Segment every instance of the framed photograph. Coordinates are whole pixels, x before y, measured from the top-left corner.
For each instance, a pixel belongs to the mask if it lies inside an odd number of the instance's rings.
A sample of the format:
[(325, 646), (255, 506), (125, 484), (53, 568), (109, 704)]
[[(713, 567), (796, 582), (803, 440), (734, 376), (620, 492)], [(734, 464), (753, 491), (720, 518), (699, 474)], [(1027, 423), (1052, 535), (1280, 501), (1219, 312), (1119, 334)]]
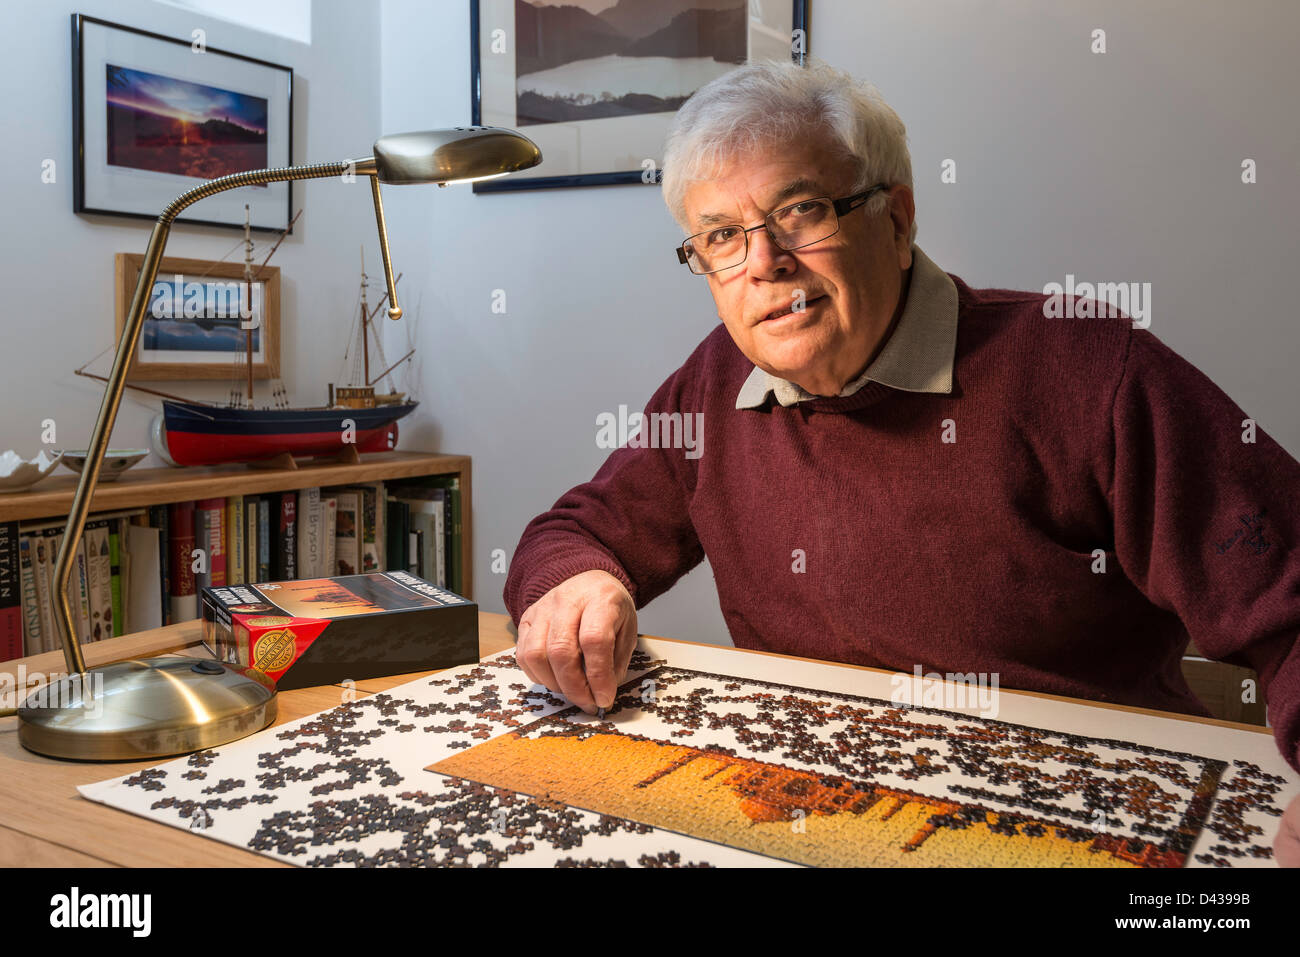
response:
[[(292, 165), (292, 69), (205, 46), (200, 38), (179, 40), (73, 13), (72, 18), (74, 211), (154, 219), (176, 196), (205, 181), (231, 173)], [(243, 228), (245, 203), (251, 208), (251, 228), (278, 231), (287, 228), (292, 200), (290, 183), (274, 183), (228, 191), (202, 200), (176, 221)]]
[[(279, 378), (280, 269), (274, 266), (255, 270), (256, 281), (245, 283), (243, 262), (215, 262), (184, 258), (163, 258), (155, 283), (128, 381), (161, 380), (228, 380), (245, 383), (250, 341), (254, 379)], [(120, 336), (145, 256), (120, 252), (115, 258), (115, 333)]]
[(659, 181), (665, 137), (674, 112), (697, 88), (744, 62), (790, 57), (801, 64), (808, 54), (808, 0), (471, 0), (472, 123), (517, 129), (538, 143), (544, 159), (539, 166), (501, 179), (473, 183), (476, 192)]

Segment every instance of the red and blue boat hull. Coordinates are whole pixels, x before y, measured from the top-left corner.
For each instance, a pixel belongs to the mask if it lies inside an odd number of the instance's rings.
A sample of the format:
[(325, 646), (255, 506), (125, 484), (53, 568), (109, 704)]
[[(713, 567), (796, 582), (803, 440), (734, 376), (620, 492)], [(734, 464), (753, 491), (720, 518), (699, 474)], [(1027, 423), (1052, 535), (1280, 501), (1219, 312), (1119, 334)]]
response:
[(168, 455), (178, 465), (209, 465), (265, 459), (287, 452), (294, 456), (334, 455), (351, 443), (359, 453), (392, 450), (397, 444), (397, 421), (415, 409), (417, 402), (368, 408), (262, 409), (225, 408), (164, 400), (164, 426)]

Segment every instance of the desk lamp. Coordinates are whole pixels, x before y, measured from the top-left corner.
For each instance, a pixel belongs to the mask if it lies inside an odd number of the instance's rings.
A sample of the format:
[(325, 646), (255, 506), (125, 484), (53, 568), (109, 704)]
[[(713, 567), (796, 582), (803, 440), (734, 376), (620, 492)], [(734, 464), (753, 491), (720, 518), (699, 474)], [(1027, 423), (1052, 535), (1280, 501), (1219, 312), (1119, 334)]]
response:
[(530, 139), (512, 130), (483, 126), (386, 135), (374, 143), (373, 156), (360, 160), (236, 173), (214, 179), (181, 194), (162, 211), (152, 230), (71, 507), (54, 574), (55, 608), (68, 675), (34, 692), (18, 709), (20, 742), (26, 749), (49, 756), (87, 760), (142, 760), (215, 747), (251, 734), (274, 721), (277, 709), (274, 685), (259, 672), (212, 661), (173, 657), (125, 661), (87, 672), (77, 637), (68, 590), (70, 572), (84, 526), (172, 223), (187, 206), (223, 191), (257, 184), (337, 177), (347, 183), (359, 176), (369, 176), (392, 320), (400, 318), (379, 184), (449, 184), (501, 176), (539, 164), (541, 151)]

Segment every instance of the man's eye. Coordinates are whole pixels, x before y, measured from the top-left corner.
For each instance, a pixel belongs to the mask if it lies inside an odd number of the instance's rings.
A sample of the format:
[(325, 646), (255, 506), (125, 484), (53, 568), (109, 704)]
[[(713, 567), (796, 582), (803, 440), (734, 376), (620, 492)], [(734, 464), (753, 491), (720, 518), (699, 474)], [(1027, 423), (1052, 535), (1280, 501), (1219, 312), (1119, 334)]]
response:
[(705, 237), (706, 243), (710, 245), (716, 245), (728, 243), (734, 240), (739, 231), (734, 227), (725, 227), (712, 231)]
[(824, 204), (817, 201), (807, 201), (790, 206), (783, 210), (781, 218), (785, 220), (815, 219), (824, 209)]

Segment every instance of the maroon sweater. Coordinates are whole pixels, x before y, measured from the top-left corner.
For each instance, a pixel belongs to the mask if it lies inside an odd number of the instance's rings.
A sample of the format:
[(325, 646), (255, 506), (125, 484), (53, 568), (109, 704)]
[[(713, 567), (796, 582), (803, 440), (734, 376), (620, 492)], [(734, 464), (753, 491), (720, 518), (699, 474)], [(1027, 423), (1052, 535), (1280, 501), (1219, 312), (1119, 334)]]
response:
[[(707, 556), (735, 646), (903, 671), (998, 672), (1001, 686), (1186, 713), (1209, 714), (1184, 681), (1179, 662), (1191, 636), (1202, 655), (1256, 669), (1282, 755), (1300, 771), (1300, 464), (1262, 431), (1243, 443), (1243, 413), (1212, 381), (1150, 334), (1124, 319), (1044, 318), (1042, 294), (971, 288), (953, 275), (960, 301), (952, 394), (909, 393), (871, 381), (854, 395), (737, 411), (735, 397), (753, 368), (721, 324), (655, 393), (645, 411), (703, 413), (703, 455), (689, 458), (683, 449), (618, 448), (589, 482), (574, 488), (526, 527), (509, 570), (504, 599), (514, 620), (551, 588), (579, 572), (601, 568), (620, 579), (641, 608)], [(956, 442), (941, 442), (945, 419), (954, 420)], [(1095, 572), (1094, 549), (1105, 551), (1105, 572)]]

